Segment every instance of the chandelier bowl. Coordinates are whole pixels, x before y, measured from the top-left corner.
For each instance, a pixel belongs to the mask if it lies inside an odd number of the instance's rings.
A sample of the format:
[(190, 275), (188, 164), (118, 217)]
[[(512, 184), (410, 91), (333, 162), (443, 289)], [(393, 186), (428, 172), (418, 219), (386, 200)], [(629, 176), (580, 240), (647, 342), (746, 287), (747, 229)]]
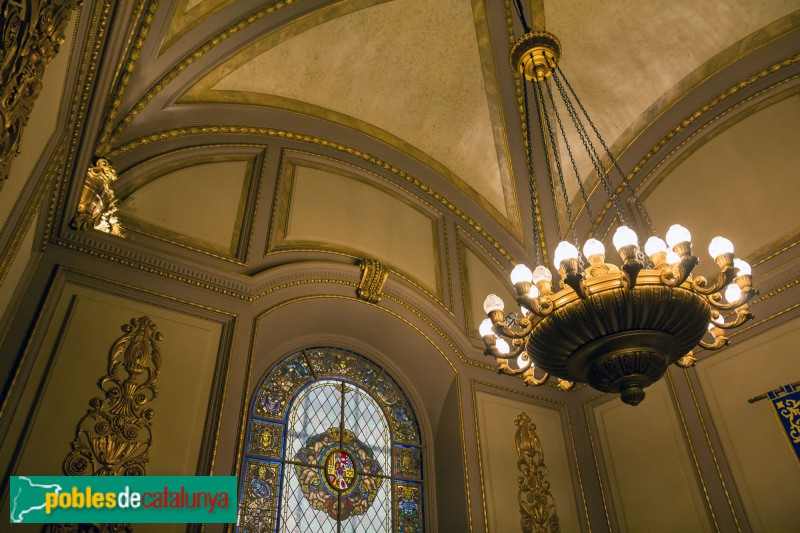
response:
[(584, 298), (568, 287), (552, 295), (553, 311), (536, 323), (526, 341), (526, 350), (538, 367), (558, 378), (573, 382), (587, 382), (599, 391), (620, 393), (623, 402), (636, 406), (644, 397), (644, 388), (661, 378), (669, 365), (686, 355), (705, 335), (712, 314), (706, 299), (692, 291), (689, 281), (671, 288), (661, 281), (661, 270), (641, 270), (632, 289), (627, 285), (624, 273), (619, 271), (585, 279)]

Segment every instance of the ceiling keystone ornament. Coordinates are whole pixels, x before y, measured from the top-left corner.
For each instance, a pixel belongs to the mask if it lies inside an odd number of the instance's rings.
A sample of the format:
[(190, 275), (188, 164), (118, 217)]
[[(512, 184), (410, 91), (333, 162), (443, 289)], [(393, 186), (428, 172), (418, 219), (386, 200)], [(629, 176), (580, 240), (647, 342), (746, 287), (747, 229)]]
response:
[[(531, 32), (520, 9), (516, 10), (526, 34), (511, 47), (511, 65), (522, 84), (523, 131), (526, 136), (533, 205), (536, 202), (536, 185), (548, 188), (555, 213), (559, 213), (557, 191), (561, 191), (567, 227), (557, 214), (551, 222), (562, 241), (554, 251), (554, 265), (561, 279), (554, 288), (552, 272), (543, 263), (544, 250), (540, 227), (549, 223), (533, 216), (534, 270), (517, 263), (511, 275), (521, 313), (504, 313), (505, 303), (493, 293), (486, 298), (484, 308), (488, 317), (479, 325), (487, 356), (495, 357), (499, 373), (520, 376), (526, 385), (540, 386), (555, 376), (562, 391), (581, 381), (600, 391), (619, 393), (623, 402), (635, 406), (645, 398), (645, 388), (661, 378), (672, 363), (684, 368), (695, 365), (693, 346), (715, 351), (730, 343), (726, 332), (753, 318), (747, 304), (758, 292), (752, 285), (751, 266), (735, 256), (732, 242), (720, 236), (712, 239), (708, 250), (719, 269), (713, 280), (692, 274), (699, 261), (692, 251), (691, 232), (677, 223), (669, 228), (663, 241), (626, 176), (558, 64), (562, 46), (556, 37), (544, 31)], [(581, 255), (564, 175), (575, 176), (583, 202), (582, 209), (591, 228), (595, 221), (564, 124), (573, 126), (621, 223), (611, 239), (621, 259), (621, 266), (605, 262), (605, 244), (594, 238), (587, 239)], [(532, 160), (544, 161), (547, 178), (537, 181)], [(627, 188), (636, 217), (625, 208), (619, 194)], [(636, 230), (651, 234), (642, 251)], [(536, 119), (531, 118), (530, 105), (536, 109)], [(532, 130), (541, 134), (534, 144)]]
[(90, 400), (90, 410), (79, 422), (72, 448), (63, 465), (64, 471), (69, 476), (86, 475), (104, 476), (117, 475), (145, 475), (149, 461), (149, 450), (152, 443), (152, 421), (154, 413), (147, 403), (155, 398), (157, 393), (155, 385), (158, 379), (161, 362), (160, 352), (157, 343), (164, 338), (155, 325), (147, 316), (131, 319), (130, 323), (123, 326), (124, 335), (116, 341), (111, 350), (107, 375), (100, 378), (99, 387), (105, 394), (105, 398), (97, 397)]
[(376, 304), (380, 302), (383, 288), (388, 276), (388, 268), (377, 260), (373, 259), (360, 259), (359, 264), (361, 271), (361, 279), (356, 292), (358, 297), (363, 300)]
[(117, 173), (110, 161), (104, 158), (96, 158), (93, 165), (87, 171), (87, 175), (83, 185), (77, 213), (70, 224), (74, 229), (83, 230), (95, 229), (110, 234), (125, 237), (122, 226), (117, 215), (118, 207), (118, 202), (110, 185), (117, 179)]
[(11, 161), (18, 154), (22, 135), (34, 104), (42, 88), (42, 80), (46, 65), (55, 56), (64, 40), (65, 29), (72, 10), (81, 5), (82, 0), (8, 0), (0, 8), (0, 78), (4, 81), (0, 87), (0, 122), (2, 126), (0, 133), (0, 187), (7, 178)]
[(550, 491), (550, 484), (545, 478), (547, 474), (541, 442), (536, 433), (536, 427), (525, 413), (520, 413), (515, 420), (516, 432), (515, 441), (518, 458), (517, 466), (522, 475), (518, 478), (519, 488), (518, 498), (520, 507), (521, 519), (521, 529), (523, 533), (557, 533), (560, 529), (556, 508), (556, 503)]

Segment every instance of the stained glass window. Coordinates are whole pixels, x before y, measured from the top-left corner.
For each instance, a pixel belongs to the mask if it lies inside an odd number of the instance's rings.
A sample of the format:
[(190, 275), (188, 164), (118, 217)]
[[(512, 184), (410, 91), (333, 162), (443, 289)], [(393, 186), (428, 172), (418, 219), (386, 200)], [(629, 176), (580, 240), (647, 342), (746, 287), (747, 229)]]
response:
[(365, 357), (349, 351), (333, 348), (310, 348), (286, 357), (267, 373), (256, 392), (250, 414), (240, 488), (239, 533), (315, 531), (333, 533), (382, 532), (420, 533), (424, 531), (422, 450), (418, 424), (407, 398), (392, 377)]

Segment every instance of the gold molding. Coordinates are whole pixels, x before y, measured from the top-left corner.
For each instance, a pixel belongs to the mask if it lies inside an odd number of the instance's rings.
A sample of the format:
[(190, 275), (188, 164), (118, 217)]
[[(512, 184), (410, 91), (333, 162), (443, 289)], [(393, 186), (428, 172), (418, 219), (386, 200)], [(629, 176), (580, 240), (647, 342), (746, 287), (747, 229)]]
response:
[(357, 296), (361, 299), (378, 305), (381, 299), (383, 287), (387, 279), (389, 272), (386, 266), (374, 259), (367, 259), (362, 259), (358, 262), (361, 272), (361, 278), (356, 291)]
[(91, 409), (79, 422), (72, 448), (63, 465), (64, 471), (69, 476), (88, 475), (146, 475), (150, 449), (153, 437), (152, 432), (153, 409), (144, 405), (157, 397), (156, 383), (158, 379), (161, 363), (161, 356), (157, 343), (164, 338), (155, 325), (146, 315), (132, 320), (121, 328), (126, 333), (113, 344), (108, 363), (108, 373), (100, 379), (98, 387), (105, 393), (105, 398), (93, 398), (90, 402)]
[(121, 136), (133, 120), (163, 89), (183, 71), (213, 48), (222, 42), (256, 21), (276, 11), (293, 3), (298, 0), (279, 0), (240, 20), (197, 47), (193, 51), (186, 55), (165, 74), (154, 83), (147, 91), (131, 108), (113, 130), (108, 141), (109, 146), (117, 145)]
[(234, 2), (236, 0), (215, 0), (211, 1), (205, 0), (186, 11), (186, 6), (190, 0), (178, 0), (176, 4), (175, 10), (170, 19), (168, 27), (163, 37), (158, 53), (159, 56), (187, 33), (207, 20), (212, 16)]
[(548, 471), (544, 461), (544, 456), (541, 443), (536, 431), (536, 426), (523, 411), (516, 418), (514, 423), (517, 428), (515, 439), (515, 445), (518, 458), (517, 466), (522, 475), (518, 479), (519, 489), (518, 500), (521, 517), (521, 530), (525, 533), (558, 533), (560, 529), (555, 500), (550, 490), (550, 484), (545, 478)]
[(125, 61), (119, 61), (112, 81), (113, 93), (108, 110), (105, 115), (102, 128), (95, 151), (99, 154), (106, 154), (110, 148), (110, 139), (123, 97), (137, 64), (142, 48), (147, 37), (157, 9), (159, 0), (138, 0), (133, 19), (133, 25), (134, 29), (128, 38), (122, 56), (127, 56)]
[(65, 39), (65, 30), (72, 11), (79, 7), (81, 0), (62, 0), (58, 2), (46, 2), (42, 0), (24, 0), (4, 3), (2, 9), (2, 33), (3, 39), (0, 57), (0, 79), (4, 80), (0, 88), (0, 183), (0, 189), (7, 178), (11, 162), (19, 152), (23, 132), (42, 87), (42, 79), (47, 65), (59, 50)]

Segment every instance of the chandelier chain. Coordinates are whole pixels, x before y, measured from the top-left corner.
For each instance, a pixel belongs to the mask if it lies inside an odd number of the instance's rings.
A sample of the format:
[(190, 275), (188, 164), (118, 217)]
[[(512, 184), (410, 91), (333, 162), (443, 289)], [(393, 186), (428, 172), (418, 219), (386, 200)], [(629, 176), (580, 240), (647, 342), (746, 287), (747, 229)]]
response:
[(533, 163), (532, 137), (529, 116), (529, 107), (527, 90), (523, 77), (522, 88), (523, 101), (525, 117), (527, 123), (525, 128), (527, 149), (527, 155), (526, 153), (530, 189), (534, 247), (535, 260), (537, 265), (542, 264), (539, 237), (539, 230), (537, 220), (537, 208), (535, 199), (536, 195), (535, 190), (535, 177)]
[(523, 28), (524, 33), (528, 34), (531, 30), (530, 26), (527, 23), (522, 5), (521, 0), (515, 0), (515, 8), (518, 16)]
[[(556, 211), (555, 214), (555, 219), (559, 238), (563, 237), (560, 221), (557, 211), (557, 202), (554, 182), (552, 178), (553, 174), (552, 165), (547, 151), (545, 148), (545, 160), (548, 174), (548, 178), (553, 206)], [(535, 82), (531, 82), (531, 86), (532, 84), (537, 107), (541, 105), (540, 90)], [(541, 114), (539, 114), (539, 124), (543, 142), (546, 143), (545, 136), (545, 126), (541, 118)], [(530, 117), (528, 117), (529, 126), (530, 124)]]
[(630, 182), (620, 167), (616, 158), (611, 152), (599, 131), (572, 87), (563, 71), (557, 65), (555, 75), (562, 77), (565, 84), (576, 101), (606, 153), (612, 162), (620, 177), (628, 189), (640, 214), (654, 235), (658, 234), (654, 225)]
[[(561, 158), (557, 156), (557, 151), (558, 147), (556, 138), (547, 109), (547, 103), (545, 100), (544, 92), (540, 88), (539, 95), (541, 108), (544, 116), (548, 135), (556, 164), (557, 173), (561, 189), (569, 224), (569, 231), (572, 235), (577, 247), (578, 242), (570, 204), (566, 188), (561, 162)], [(550, 91), (546, 81), (542, 83), (548, 91)]]
[[(548, 81), (545, 85), (548, 93), (561, 134), (565, 141), (565, 145), (579, 188), (587, 213), (590, 224), (594, 222), (594, 217), (590, 207), (588, 199), (570, 145), (566, 140), (567, 139), (564, 127), (560, 117), (560, 114), (554, 100), (551, 88)], [(566, 196), (566, 190), (564, 192)]]
[(613, 192), (610, 186), (608, 177), (599, 156), (593, 146), (588, 136), (588, 132), (583, 124), (566, 92), (562, 83), (554, 70), (553, 77), (569, 115), (585, 149), (588, 154), (603, 187), (607, 195), (613, 204), (619, 218), (623, 225), (630, 225), (630, 220), (616, 195)]

